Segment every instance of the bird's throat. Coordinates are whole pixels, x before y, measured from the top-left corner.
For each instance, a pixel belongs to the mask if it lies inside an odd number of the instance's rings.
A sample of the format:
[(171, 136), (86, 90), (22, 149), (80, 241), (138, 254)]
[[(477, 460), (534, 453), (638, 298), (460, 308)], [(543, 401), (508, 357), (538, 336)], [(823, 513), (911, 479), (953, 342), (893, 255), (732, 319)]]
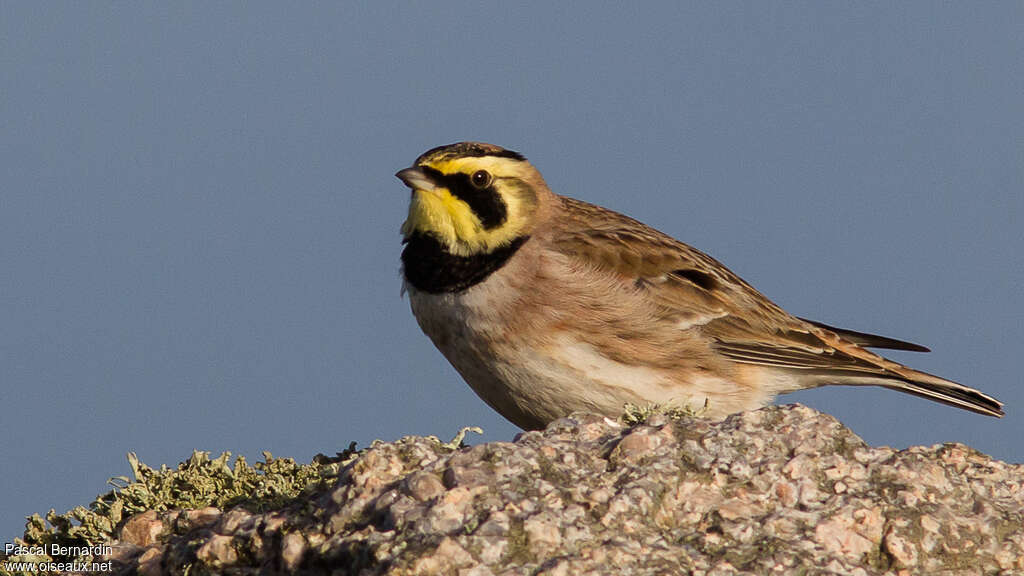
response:
[(401, 255), (404, 277), (409, 284), (418, 290), (434, 294), (462, 291), (481, 282), (504, 265), (529, 238), (525, 236), (518, 237), (507, 245), (495, 249), (487, 253), (465, 256), (451, 254), (443, 244), (431, 235), (423, 234), (414, 234), (406, 239), (406, 245)]

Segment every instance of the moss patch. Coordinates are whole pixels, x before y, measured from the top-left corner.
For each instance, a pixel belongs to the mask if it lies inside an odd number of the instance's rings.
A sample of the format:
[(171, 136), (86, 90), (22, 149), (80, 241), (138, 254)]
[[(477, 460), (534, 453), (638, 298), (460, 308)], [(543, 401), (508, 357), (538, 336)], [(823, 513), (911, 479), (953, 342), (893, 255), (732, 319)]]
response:
[[(210, 506), (226, 509), (239, 506), (256, 513), (281, 508), (303, 493), (327, 486), (335, 480), (341, 467), (358, 455), (354, 442), (347, 449), (330, 457), (319, 454), (308, 464), (298, 464), (290, 458), (275, 458), (268, 452), (263, 452), (264, 460), (251, 465), (241, 456), (235, 457), (232, 464), (229, 451), (211, 459), (209, 452), (196, 451), (186, 460), (173, 469), (163, 466), (158, 470), (144, 465), (133, 452), (126, 455), (132, 471), (132, 478), (121, 476), (109, 479), (114, 489), (98, 497), (87, 507), (79, 506), (61, 515), (52, 509), (43, 517), (37, 514), (28, 519), (23, 537), (16, 540), (15, 544), (50, 549), (52, 544), (69, 547), (86, 547), (114, 540), (120, 523), (135, 514), (150, 510), (198, 509)], [(93, 562), (92, 556), (67, 557), (34, 556), (18, 558), (23, 561)], [(0, 562), (7, 559), (0, 553)]]

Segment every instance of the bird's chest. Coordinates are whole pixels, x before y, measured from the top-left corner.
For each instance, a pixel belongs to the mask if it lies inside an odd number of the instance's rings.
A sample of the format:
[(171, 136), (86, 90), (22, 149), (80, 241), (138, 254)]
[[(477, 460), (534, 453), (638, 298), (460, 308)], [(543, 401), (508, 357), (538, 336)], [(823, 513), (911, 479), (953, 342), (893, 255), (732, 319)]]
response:
[(410, 302), (413, 313), (423, 331), (452, 364), (468, 378), (467, 371), (478, 377), (485, 372), (492, 372), (493, 365), (507, 361), (507, 348), (514, 336), (512, 327), (517, 310), (517, 293), (504, 283), (496, 287), (493, 282), (487, 282), (456, 293), (431, 294), (409, 287)]
[(538, 428), (577, 409), (619, 414), (624, 402), (641, 400), (628, 387), (661, 380), (660, 376), (645, 368), (627, 366), (605, 358), (595, 348), (580, 341), (576, 333), (553, 329), (561, 316), (531, 302), (530, 285), (520, 285), (499, 273), (486, 282), (459, 293), (431, 294), (409, 288), (412, 310), (422, 329), (479, 396), (505, 417), (523, 428)]

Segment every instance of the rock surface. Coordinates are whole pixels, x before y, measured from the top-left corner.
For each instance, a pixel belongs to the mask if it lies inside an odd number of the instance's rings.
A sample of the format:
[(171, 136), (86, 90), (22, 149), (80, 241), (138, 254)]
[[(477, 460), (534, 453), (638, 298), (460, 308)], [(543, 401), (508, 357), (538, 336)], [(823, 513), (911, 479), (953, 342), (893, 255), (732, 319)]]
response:
[(434, 439), (414, 437), (374, 445), (344, 469), (335, 487), (268, 514), (210, 509), (135, 516), (124, 524), (114, 557), (124, 571), (144, 574), (223, 573), (445, 574), (468, 576), (527, 574), (567, 575), (580, 574), (854, 574), (1023, 574), (1024, 566), (1024, 466), (1005, 464), (960, 444), (905, 449), (871, 448), (831, 417), (802, 406), (779, 406), (738, 414), (720, 422), (654, 416), (631, 428), (598, 416), (579, 414), (552, 423), (544, 432), (524, 432), (512, 443), (489, 443), (453, 451)]

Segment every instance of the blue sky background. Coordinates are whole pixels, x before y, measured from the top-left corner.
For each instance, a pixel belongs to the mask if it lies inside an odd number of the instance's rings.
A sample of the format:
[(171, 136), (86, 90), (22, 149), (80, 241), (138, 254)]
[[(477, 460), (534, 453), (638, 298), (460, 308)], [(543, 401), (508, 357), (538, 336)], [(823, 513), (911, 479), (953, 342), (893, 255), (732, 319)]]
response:
[(392, 175), (427, 148), (467, 138), (520, 150), (537, 165), (555, 190), (625, 212), (712, 254), (793, 313), (828, 323), (920, 342), (933, 348), (932, 354), (895, 353), (894, 358), (985, 390), (1008, 403), (1002, 422), (885, 390), (830, 388), (784, 396), (833, 414), (872, 444), (897, 446), (962, 441), (1004, 460), (1024, 462), (1024, 396), (1019, 367), (1024, 329), (1024, 3), (645, 3), (641, 5), (528, 3), (144, 4), (4, 2), (0, 12), (0, 542), (21, 534), (26, 514), (88, 503), (112, 476), (130, 473), (124, 453), (135, 450), (148, 465), (175, 465), (196, 449), (258, 457), (261, 449), (307, 461), (315, 454), (408, 434), (452, 435), (463, 425), (483, 425), (486, 440), (509, 440), (517, 431), (479, 401), (420, 331), (399, 291), (398, 258), (408, 190)]

